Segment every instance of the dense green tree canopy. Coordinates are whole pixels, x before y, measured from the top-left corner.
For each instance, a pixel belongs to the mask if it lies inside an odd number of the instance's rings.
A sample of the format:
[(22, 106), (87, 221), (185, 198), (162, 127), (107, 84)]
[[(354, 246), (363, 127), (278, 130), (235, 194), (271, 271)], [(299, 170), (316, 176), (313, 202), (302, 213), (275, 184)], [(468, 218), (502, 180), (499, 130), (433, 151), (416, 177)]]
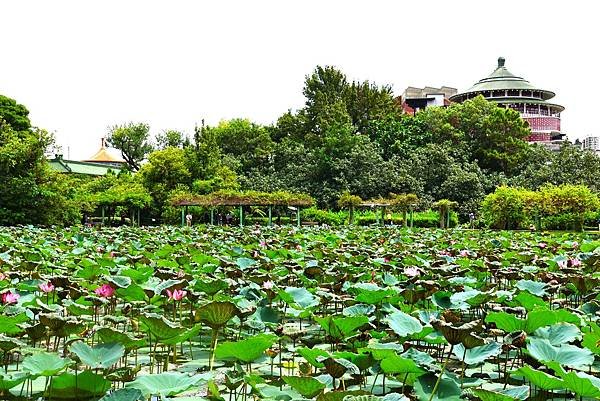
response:
[(123, 125), (117, 125), (110, 128), (107, 141), (113, 147), (120, 150), (123, 158), (127, 163), (129, 167), (132, 171), (136, 171), (140, 169), (141, 162), (153, 148), (150, 142), (149, 132), (150, 126), (144, 123), (128, 123)]
[(151, 196), (152, 206), (145, 211), (156, 216), (175, 215), (168, 201), (177, 194), (206, 194), (220, 190), (289, 191), (307, 193), (314, 197), (319, 207), (339, 208), (337, 201), (345, 191), (365, 199), (387, 197), (391, 194), (415, 194), (424, 208), (441, 199), (456, 203), (455, 209), (464, 220), (471, 213), (476, 213), (484, 197), (501, 185), (511, 185), (536, 190), (548, 184), (582, 184), (599, 193), (600, 158), (572, 146), (563, 146), (559, 152), (551, 152), (542, 146), (532, 146), (525, 141), (530, 132), (528, 125), (515, 111), (503, 108), (480, 97), (446, 107), (429, 107), (412, 116), (404, 115), (389, 86), (380, 86), (368, 81), (349, 81), (343, 72), (333, 67), (318, 67), (305, 78), (303, 93), (306, 101), (301, 109), (284, 112), (272, 126), (265, 126), (242, 118), (223, 121), (214, 127), (202, 125), (194, 130), (193, 144), (180, 132), (167, 129), (151, 139), (148, 125), (131, 123), (110, 128), (108, 143), (120, 150), (130, 169), (138, 173), (117, 185), (114, 177), (88, 180), (80, 191), (74, 191), (78, 186), (72, 178), (51, 174), (45, 166), (44, 154), (52, 142), (52, 136), (31, 126), (26, 108), (11, 99), (0, 96), (0, 182), (0, 224), (33, 221), (43, 223), (75, 221), (78, 211), (92, 211), (101, 199), (114, 199), (130, 185), (141, 206)]
[(73, 180), (50, 171), (46, 163), (44, 155), (49, 146), (53, 144), (53, 136), (44, 130), (32, 128), (27, 116), (27, 109), (11, 99), (0, 95), (0, 156), (0, 225), (29, 224), (70, 224), (78, 221), (80, 214), (79, 207), (72, 198), (75, 186)]
[(169, 147), (165, 149), (152, 152), (149, 156), (148, 162), (143, 165), (139, 172), (140, 180), (152, 195), (158, 210), (162, 207), (169, 196), (169, 193), (180, 185), (190, 188), (192, 181), (191, 175), (186, 157), (186, 152), (182, 149), (173, 147)]
[(155, 136), (157, 137), (155, 138), (157, 149), (164, 149), (170, 147), (181, 148), (190, 145), (189, 140), (182, 132), (175, 130), (164, 130)]
[(16, 100), (0, 95), (0, 120), (4, 120), (8, 124), (16, 131), (24, 131), (32, 127), (29, 118), (28, 119), (29, 112), (26, 107), (16, 102)]

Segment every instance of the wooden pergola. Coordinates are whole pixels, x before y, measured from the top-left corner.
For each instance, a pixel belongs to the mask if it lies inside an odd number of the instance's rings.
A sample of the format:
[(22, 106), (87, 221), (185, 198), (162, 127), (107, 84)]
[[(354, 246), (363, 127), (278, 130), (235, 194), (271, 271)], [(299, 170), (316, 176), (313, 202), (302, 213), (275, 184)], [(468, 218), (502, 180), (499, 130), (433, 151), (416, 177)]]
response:
[[(391, 203), (382, 201), (365, 201), (360, 203), (359, 207), (367, 208), (376, 209), (376, 224), (378, 225), (381, 223), (383, 226), (385, 223), (385, 212), (387, 207), (391, 206)], [(381, 216), (377, 213), (377, 209), (381, 209)]]
[(301, 224), (300, 212), (302, 207), (308, 207), (314, 205), (314, 200), (310, 197), (305, 195), (291, 196), (283, 196), (279, 199), (277, 195), (282, 193), (255, 193), (247, 194), (241, 193), (237, 194), (216, 192), (208, 195), (203, 195), (185, 198), (173, 202), (173, 206), (182, 207), (181, 216), (181, 226), (185, 225), (185, 217), (188, 213), (189, 206), (198, 206), (210, 208), (210, 224), (215, 224), (214, 214), (215, 208), (223, 206), (226, 207), (237, 207), (239, 210), (239, 224), (242, 228), (244, 224), (244, 207), (266, 207), (268, 211), (268, 225), (272, 227), (273, 223), (272, 215), (273, 207), (288, 207), (296, 210), (296, 223), (299, 228)]
[[(360, 203), (359, 207), (375, 209), (380, 209), (382, 214), (375, 213), (376, 217), (376, 224), (378, 225), (381, 223), (383, 226), (385, 223), (385, 212), (388, 207), (392, 207), (395, 205), (391, 202), (383, 200), (369, 201), (364, 201)], [(410, 215), (410, 227), (413, 228), (414, 218), (413, 210), (411, 207), (409, 217)]]

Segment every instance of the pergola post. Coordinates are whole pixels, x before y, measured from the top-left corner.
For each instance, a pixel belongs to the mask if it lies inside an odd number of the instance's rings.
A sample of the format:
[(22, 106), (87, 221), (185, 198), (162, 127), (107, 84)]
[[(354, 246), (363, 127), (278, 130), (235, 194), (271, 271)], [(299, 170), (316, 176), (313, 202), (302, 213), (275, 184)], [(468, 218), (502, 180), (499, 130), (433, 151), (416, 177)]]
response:
[(105, 206), (102, 206), (101, 210), (102, 212), (102, 225), (104, 228), (105, 222)]
[(185, 211), (183, 207), (181, 210), (181, 225), (182, 227), (185, 226)]
[(214, 208), (211, 208), (210, 211), (210, 224), (213, 225), (214, 225)]
[(410, 212), (410, 226), (411, 230), (413, 228), (414, 220), (414, 211), (411, 207)]
[(381, 213), (382, 225), (385, 226), (385, 210), (386, 210), (385, 206), (381, 208)]
[(375, 210), (376, 221), (376, 225), (380, 225), (380, 221), (379, 214), (377, 208)]
[(450, 228), (450, 209), (448, 209), (446, 219), (446, 228)]
[(135, 226), (135, 211), (133, 208), (131, 211), (131, 222), (130, 220), (131, 226)]
[(301, 227), (301, 223), (300, 212), (301, 209), (298, 205), (296, 214), (297, 216), (297, 227), (299, 228)]
[(243, 207), (241, 204), (239, 207), (239, 213), (240, 227), (243, 227)]
[(272, 225), (272, 207), (270, 204), (268, 207), (268, 226), (271, 227)]

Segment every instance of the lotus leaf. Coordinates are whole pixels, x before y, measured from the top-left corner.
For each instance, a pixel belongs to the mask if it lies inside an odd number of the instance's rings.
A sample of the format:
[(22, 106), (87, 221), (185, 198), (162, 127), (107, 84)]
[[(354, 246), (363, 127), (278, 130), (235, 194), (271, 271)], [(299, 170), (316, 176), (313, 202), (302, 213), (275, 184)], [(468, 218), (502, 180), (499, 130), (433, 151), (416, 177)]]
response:
[(43, 352), (25, 357), (22, 364), (23, 369), (28, 372), (33, 376), (47, 376), (45, 377), (53, 376), (67, 367), (72, 362), (70, 359), (62, 358), (52, 353)]
[(419, 375), (425, 373), (425, 370), (421, 369), (412, 359), (401, 357), (394, 354), (383, 359), (380, 363), (381, 369), (386, 373), (396, 374), (403, 373), (411, 373)]
[(309, 377), (284, 376), (283, 379), (285, 382), (297, 391), (303, 396), (309, 398), (315, 397), (325, 389), (325, 384), (314, 378)]
[(520, 368), (512, 372), (510, 376), (524, 377), (528, 381), (535, 386), (547, 391), (557, 390), (565, 387), (562, 380), (558, 378), (541, 371), (533, 369), (530, 365), (525, 365)]
[(566, 366), (576, 369), (587, 369), (594, 361), (594, 356), (588, 349), (580, 348), (573, 345), (563, 344), (560, 346), (553, 346), (547, 339), (531, 338), (527, 347), (528, 352), (535, 358), (543, 362), (554, 361)]
[(225, 342), (218, 345), (215, 351), (216, 358), (234, 358), (244, 362), (249, 363), (264, 355), (264, 351), (272, 346), (277, 338), (276, 336), (267, 334), (262, 334), (250, 338), (234, 342)]
[(18, 373), (10, 374), (0, 371), (0, 394), (1, 394), (14, 387), (22, 383), (29, 378), (29, 374), (25, 373)]
[(280, 296), (288, 303), (294, 303), (304, 309), (309, 308), (315, 306), (319, 304), (319, 299), (314, 295), (304, 288), (287, 287), (285, 290), (280, 292)]
[(569, 323), (559, 323), (553, 325), (539, 328), (534, 333), (535, 337), (547, 339), (552, 345), (557, 346), (568, 343), (581, 338), (582, 337), (581, 332), (577, 326)]
[(439, 381), (437, 388), (435, 388), (438, 377), (434, 373), (429, 373), (419, 377), (414, 384), (414, 390), (417, 396), (420, 401), (459, 401), (462, 391), (457, 383), (453, 380), (447, 377), (442, 377)]
[(143, 394), (145, 398), (154, 395), (162, 397), (176, 395), (189, 389), (203, 381), (208, 382), (208, 376), (198, 375), (190, 376), (186, 374), (173, 372), (166, 372), (164, 373), (140, 376), (134, 381), (127, 384), (127, 388), (139, 389)]
[(502, 351), (502, 345), (499, 343), (493, 341), (486, 344), (468, 349), (462, 344), (458, 344), (453, 347), (453, 352), (457, 359), (462, 360), (464, 354), (464, 362), (469, 365), (477, 364), (481, 363), (487, 359), (499, 355)]
[(134, 388), (123, 388), (112, 392), (109, 394), (101, 398), (99, 401), (143, 401), (144, 397), (142, 391), (138, 389)]
[(218, 302), (214, 301), (201, 307), (197, 312), (197, 318), (204, 323), (213, 329), (218, 329), (224, 327), (231, 318), (241, 313), (237, 306), (230, 302)]
[(90, 368), (95, 369), (99, 368), (106, 369), (113, 365), (124, 355), (125, 349), (123, 345), (118, 343), (106, 343), (95, 345), (91, 347), (83, 341), (74, 342), (70, 347), (70, 351), (77, 355), (81, 361), (83, 363), (89, 366)]
[(405, 313), (400, 311), (396, 311), (388, 316), (384, 321), (396, 334), (402, 337), (405, 337), (422, 331), (423, 327), (419, 321), (419, 320)]
[(91, 370), (86, 370), (77, 374), (65, 373), (53, 378), (48, 390), (48, 396), (52, 399), (60, 399), (64, 400), (69, 399), (76, 400), (87, 399), (93, 397), (98, 397), (106, 393), (112, 384), (101, 375), (93, 373)]

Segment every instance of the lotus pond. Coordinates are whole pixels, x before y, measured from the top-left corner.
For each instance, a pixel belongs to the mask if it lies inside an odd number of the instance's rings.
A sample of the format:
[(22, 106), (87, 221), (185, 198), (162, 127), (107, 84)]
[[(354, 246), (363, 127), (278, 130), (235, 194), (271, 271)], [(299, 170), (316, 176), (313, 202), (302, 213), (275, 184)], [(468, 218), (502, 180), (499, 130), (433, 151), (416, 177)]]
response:
[(0, 399), (126, 401), (172, 399), (176, 401), (274, 399), (425, 401), (466, 399), (488, 401), (600, 398), (600, 287), (600, 240), (588, 234), (468, 231), (460, 230), (407, 230), (396, 227), (374, 228), (193, 228), (46, 229), (23, 227), (0, 229), (0, 347), (3, 365), (0, 371)]

